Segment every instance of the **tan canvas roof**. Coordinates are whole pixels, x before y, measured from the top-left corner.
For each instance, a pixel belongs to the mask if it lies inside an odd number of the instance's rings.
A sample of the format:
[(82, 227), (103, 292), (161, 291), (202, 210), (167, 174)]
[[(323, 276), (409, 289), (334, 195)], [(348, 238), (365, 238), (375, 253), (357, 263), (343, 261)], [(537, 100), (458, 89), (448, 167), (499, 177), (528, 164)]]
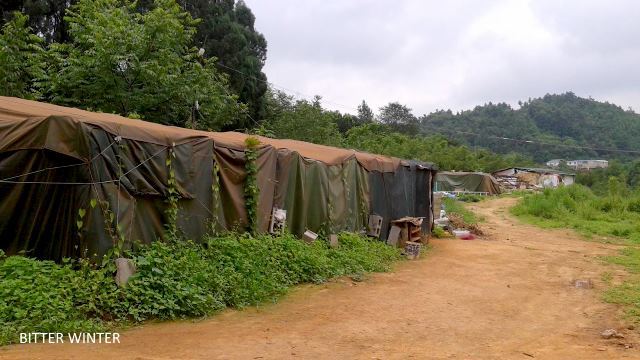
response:
[[(24, 126), (29, 123), (40, 122), (51, 116), (58, 116), (99, 127), (110, 133), (129, 139), (165, 145), (178, 144), (187, 142), (197, 138), (211, 138), (217, 146), (226, 147), (242, 150), (245, 146), (244, 141), (249, 135), (236, 132), (210, 132), (181, 128), (128, 118), (113, 114), (93, 112), (34, 101), (10, 97), (0, 97), (0, 127)], [(340, 164), (351, 158), (355, 157), (367, 170), (388, 171), (393, 171), (401, 164), (401, 160), (396, 158), (310, 143), (296, 140), (287, 140), (258, 137), (262, 144), (269, 145), (277, 149), (287, 149), (298, 153), (305, 158), (320, 161), (329, 165)], [(0, 138), (0, 145), (4, 140)], [(26, 125), (25, 130), (31, 127)]]

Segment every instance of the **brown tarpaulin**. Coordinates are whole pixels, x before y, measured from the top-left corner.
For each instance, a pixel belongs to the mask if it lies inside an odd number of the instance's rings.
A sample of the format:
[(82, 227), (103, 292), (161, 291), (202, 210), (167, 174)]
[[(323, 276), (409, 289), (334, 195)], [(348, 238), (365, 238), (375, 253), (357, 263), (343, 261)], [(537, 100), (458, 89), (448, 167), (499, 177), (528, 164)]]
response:
[[(216, 133), (178, 128), (126, 118), (111, 114), (97, 113), (15, 98), (0, 97), (0, 248), (11, 254), (24, 250), (31, 256), (56, 259), (67, 256), (101, 255), (112, 246), (116, 222), (127, 241), (150, 242), (162, 237), (166, 221), (169, 173), (166, 161), (173, 151), (172, 165), (179, 195), (178, 227), (186, 237), (197, 240), (208, 232), (225, 229), (245, 229), (247, 222), (244, 201), (245, 161), (244, 142), (248, 135), (234, 132)], [(257, 184), (259, 189), (258, 227), (260, 231), (267, 231), (272, 206), (283, 207), (288, 211), (287, 225), (293, 233), (300, 234), (306, 230), (330, 232), (362, 229), (372, 206), (369, 177), (371, 173), (394, 173), (408, 164), (399, 159), (296, 141), (259, 137)], [(406, 215), (425, 215), (424, 205), (418, 209), (414, 205)], [(112, 229), (104, 224), (109, 222), (110, 212), (114, 218)], [(430, 183), (430, 178), (421, 177), (418, 181)], [(406, 186), (416, 189), (416, 184), (407, 182)], [(419, 189), (430, 192), (427, 187), (420, 185)], [(98, 205), (91, 209), (92, 200)]]

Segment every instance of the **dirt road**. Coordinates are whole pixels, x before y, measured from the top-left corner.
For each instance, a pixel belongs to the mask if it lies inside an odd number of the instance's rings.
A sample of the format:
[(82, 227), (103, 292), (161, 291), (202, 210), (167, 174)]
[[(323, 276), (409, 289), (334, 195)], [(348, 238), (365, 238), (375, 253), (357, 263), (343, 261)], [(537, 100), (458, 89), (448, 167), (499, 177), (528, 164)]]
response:
[[(301, 287), (277, 304), (243, 311), (228, 311), (203, 321), (152, 324), (121, 333), (122, 344), (116, 345), (37, 345), (13, 346), (0, 349), (0, 358), (155, 359), (280, 359), (285, 358), (330, 359), (599, 359), (640, 358), (640, 343), (636, 330), (626, 330), (618, 309), (599, 300), (605, 285), (600, 281), (603, 271), (612, 272), (615, 278), (623, 274), (620, 269), (602, 264), (597, 256), (615, 253), (616, 246), (584, 241), (568, 231), (543, 230), (519, 223), (508, 215), (507, 209), (515, 199), (496, 199), (478, 204), (475, 208), (487, 221), (482, 225), (487, 234), (486, 238), (469, 241), (448, 239), (434, 241), (432, 250), (425, 259), (401, 264), (391, 273), (374, 275), (365, 282), (340, 281), (324, 285)], [(623, 329), (625, 339), (602, 340), (599, 333), (606, 328)], [(594, 289), (578, 289), (571, 285), (573, 279), (591, 278), (594, 283)], [(624, 343), (634, 347), (625, 349)]]

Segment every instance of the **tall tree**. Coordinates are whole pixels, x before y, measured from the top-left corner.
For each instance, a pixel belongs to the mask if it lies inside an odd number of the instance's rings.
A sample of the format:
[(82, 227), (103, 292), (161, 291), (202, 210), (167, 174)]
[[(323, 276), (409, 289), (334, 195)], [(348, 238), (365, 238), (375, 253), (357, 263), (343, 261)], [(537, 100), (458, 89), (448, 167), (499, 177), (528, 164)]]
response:
[(29, 26), (37, 34), (43, 37), (46, 42), (64, 42), (68, 41), (68, 36), (67, 27), (64, 18), (66, 9), (77, 2), (77, 0), (5, 0), (0, 3), (0, 21), (5, 22), (10, 21), (12, 13), (16, 11), (29, 16)]
[(379, 115), (379, 120), (393, 129), (402, 133), (409, 134), (416, 134), (419, 128), (418, 124), (418, 120), (412, 113), (410, 108), (397, 102), (392, 102), (387, 105), (380, 108)]
[(267, 125), (270, 131), (280, 138), (286, 138), (306, 141), (321, 144), (336, 146), (342, 145), (342, 136), (338, 129), (337, 122), (341, 115), (337, 112), (329, 111), (324, 110), (320, 103), (320, 97), (315, 97), (313, 101), (301, 100), (295, 101), (291, 96), (276, 90), (269, 91), (270, 97), (268, 101), (267, 113), (269, 114), (269, 122)]
[[(257, 120), (265, 118), (265, 94), (267, 87), (266, 76), (262, 71), (266, 59), (267, 43), (263, 35), (255, 30), (255, 17), (244, 1), (226, 0), (178, 0), (179, 5), (195, 18), (201, 19), (193, 38), (196, 46), (205, 50), (204, 57), (217, 58), (217, 68), (228, 75), (230, 91), (239, 96), (240, 100), (248, 105), (250, 117)], [(6, 22), (14, 10), (30, 15), (29, 26), (49, 43), (55, 42), (64, 43), (71, 41), (71, 35), (64, 17), (67, 9), (78, 2), (78, 0), (6, 0), (0, 2), (0, 22)], [(154, 8), (154, 0), (139, 0), (136, 7), (142, 13), (150, 11)], [(237, 122), (228, 124), (229, 128), (245, 127), (253, 121), (243, 117)]]
[(81, 0), (68, 10), (69, 31), (72, 41), (66, 44), (52, 44), (49, 55), (50, 69), (45, 95), (48, 100), (56, 103), (127, 115), (136, 114), (147, 120), (187, 127), (210, 129), (219, 129), (239, 117), (242, 108), (233, 96), (229, 96), (225, 79), (206, 58), (190, 45), (198, 23), (173, 0), (156, 0), (153, 9), (144, 13), (137, 12), (133, 0)]
[(357, 116), (361, 123), (369, 123), (373, 121), (374, 119), (374, 114), (372, 110), (364, 100), (363, 100), (361, 104), (357, 107), (358, 112)]
[(39, 81), (43, 80), (45, 75), (44, 68), (42, 41), (39, 37), (31, 33), (28, 24), (28, 17), (16, 11), (10, 20), (3, 26), (0, 35), (0, 85), (0, 95), (28, 98), (36, 98), (39, 92)]
[[(266, 60), (267, 43), (263, 35), (255, 30), (255, 17), (244, 1), (226, 0), (181, 0), (180, 4), (195, 18), (201, 19), (194, 38), (196, 46), (204, 49), (206, 57), (216, 57), (218, 68), (229, 75), (229, 85), (233, 92), (238, 95), (240, 100), (248, 105), (250, 116), (257, 121), (265, 117), (265, 93), (267, 89), (267, 79), (262, 69)], [(144, 0), (138, 5), (142, 8), (152, 9), (151, 0)], [(230, 128), (245, 127), (247, 123), (231, 124)]]

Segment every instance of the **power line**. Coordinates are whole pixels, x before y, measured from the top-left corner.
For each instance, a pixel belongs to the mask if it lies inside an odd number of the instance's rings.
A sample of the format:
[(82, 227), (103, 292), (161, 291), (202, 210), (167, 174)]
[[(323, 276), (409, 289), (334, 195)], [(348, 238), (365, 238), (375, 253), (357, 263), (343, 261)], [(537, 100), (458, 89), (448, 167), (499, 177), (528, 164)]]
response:
[[(564, 147), (569, 148), (587, 150), (598, 151), (617, 152), (633, 154), (640, 154), (640, 150), (615, 149), (613, 148), (599, 148), (586, 146), (544, 142), (538, 140), (516, 139), (503, 136), (490, 135), (486, 134), (480, 134), (467, 131), (460, 131), (441, 128), (440, 130), (449, 131), (461, 134), (470, 135), (495, 139), (522, 143)], [(305, 96), (306, 95), (298, 91), (281, 86), (269, 81), (258, 78), (218, 62), (217, 64), (222, 67), (237, 73), (246, 78), (250, 78), (290, 92)], [(343, 107), (350, 110), (354, 110), (357, 112), (358, 110), (351, 107), (334, 102), (329, 101), (324, 98), (325, 102)]]
[[(557, 143), (551, 143), (535, 140), (517, 139), (491, 135), (485, 135), (476, 133), (460, 131), (455, 131), (451, 130), (451, 131), (463, 134), (478, 136), (483, 136), (496, 139), (524, 143), (544, 145), (557, 146), (569, 148), (598, 151), (617, 152), (640, 154), (640, 150), (615, 149), (611, 148), (599, 148), (576, 145), (563, 144)], [(240, 74), (244, 77), (253, 79), (290, 92), (307, 97), (312, 97), (293, 89), (290, 89), (245, 73), (241, 71), (218, 62), (217, 65)], [(339, 103), (332, 102), (323, 98), (325, 102), (346, 108), (347, 109), (358, 111), (359, 110)], [(441, 128), (441, 129), (446, 131), (450, 129)]]
[[(478, 137), (482, 136), (499, 140), (508, 141), (531, 144), (535, 144), (587, 150), (598, 151), (615, 152), (636, 154), (640, 154), (640, 150), (617, 149), (611, 148), (602, 148), (556, 143), (552, 143), (536, 140), (520, 139), (469, 132), (452, 130), (441, 128), (440, 130), (450, 131), (456, 133), (478, 136)], [(246, 78), (250, 78), (270, 85), (281, 89), (290, 92), (300, 95), (303, 97), (312, 97), (293, 89), (278, 85), (274, 83), (245, 73), (239, 70), (218, 62), (216, 64), (224, 68), (237, 73)], [(327, 100), (324, 97), (323, 100), (327, 103), (339, 106), (351, 110), (359, 111), (357, 109), (338, 103)]]
[(450, 129), (440, 128), (439, 130), (447, 131), (453, 133), (463, 134), (495, 139), (522, 143), (562, 147), (586, 150), (598, 151), (615, 152), (627, 153), (640, 154), (640, 150), (619, 149), (613, 148), (605, 148), (591, 147), (578, 145), (574, 145), (558, 143), (551, 143), (537, 140), (519, 139), (512, 138), (492, 135), (486, 134), (482, 134), (471, 132), (454, 130)]

